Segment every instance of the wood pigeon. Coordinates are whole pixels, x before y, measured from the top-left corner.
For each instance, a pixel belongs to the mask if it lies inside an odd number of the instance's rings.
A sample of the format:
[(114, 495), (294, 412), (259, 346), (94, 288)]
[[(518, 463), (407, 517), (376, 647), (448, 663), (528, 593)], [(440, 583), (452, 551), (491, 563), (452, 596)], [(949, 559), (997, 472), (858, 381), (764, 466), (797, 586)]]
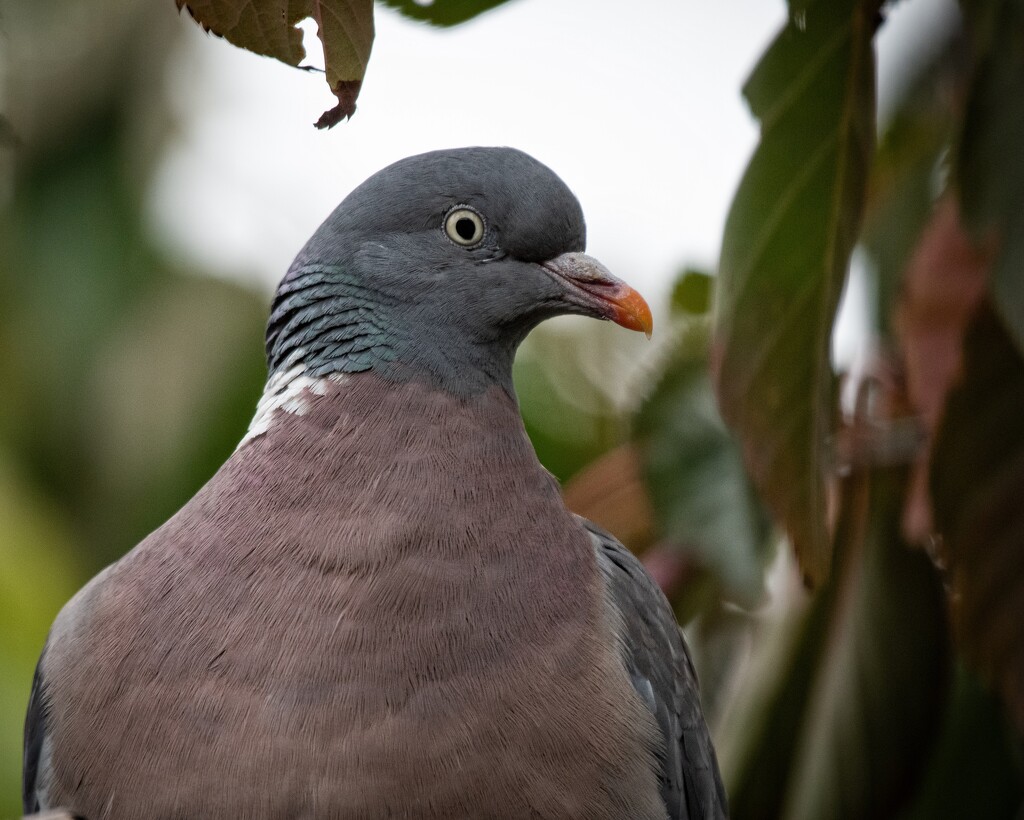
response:
[(510, 374), (516, 347), (539, 321), (560, 314), (582, 314), (650, 332), (652, 315), (640, 296), (585, 253), (585, 225), (579, 202), (553, 171), (517, 149), (476, 147), (427, 153), (396, 162), (353, 190), (302, 249), (276, 292), (267, 330), (268, 381), (252, 424), (233, 455), (177, 514), (83, 588), (57, 616), (37, 668), (27, 716), (24, 769), (25, 811), (60, 808), (82, 818), (565, 818), (653, 820), (725, 817), (726, 800), (701, 706), (694, 669), (667, 601), (636, 560), (613, 536), (565, 509), (556, 480), (539, 465), (521, 420)]

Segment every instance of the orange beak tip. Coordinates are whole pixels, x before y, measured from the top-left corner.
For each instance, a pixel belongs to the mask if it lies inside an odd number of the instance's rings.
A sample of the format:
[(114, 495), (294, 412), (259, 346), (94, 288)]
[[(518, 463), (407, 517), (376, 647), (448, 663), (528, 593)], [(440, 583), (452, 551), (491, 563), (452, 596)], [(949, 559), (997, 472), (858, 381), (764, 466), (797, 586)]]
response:
[(613, 319), (617, 324), (632, 330), (643, 331), (648, 339), (652, 338), (653, 328), (653, 316), (647, 303), (637, 291), (628, 286), (624, 286), (623, 292), (610, 301), (616, 308), (616, 314)]

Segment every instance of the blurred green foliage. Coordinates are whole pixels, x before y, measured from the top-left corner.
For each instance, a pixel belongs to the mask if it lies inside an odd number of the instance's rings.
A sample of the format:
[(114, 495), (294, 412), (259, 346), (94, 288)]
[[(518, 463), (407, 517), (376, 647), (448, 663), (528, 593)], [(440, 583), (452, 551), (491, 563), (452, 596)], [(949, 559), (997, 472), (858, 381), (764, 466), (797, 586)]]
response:
[[(773, 537), (770, 521), (744, 471), (741, 453), (717, 411), (708, 369), (709, 317), (687, 319), (684, 315), (677, 320), (676, 338), (668, 349), (668, 363), (634, 418), (634, 433), (645, 467), (645, 475), (660, 534), (698, 559), (720, 586), (717, 595), (751, 609), (764, 602), (764, 571), (772, 553)], [(684, 283), (695, 278), (691, 271), (679, 280)]]
[[(926, 762), (920, 751), (930, 745), (940, 725), (934, 718), (946, 699), (950, 645), (944, 621), (942, 587), (925, 555), (908, 550), (899, 537), (900, 498), (892, 489), (904, 478), (898, 472), (848, 478), (843, 489), (849, 512), (838, 522), (834, 572), (807, 612), (792, 625), (791, 649), (783, 656), (784, 675), (774, 677), (750, 711), (743, 714), (721, 751), (730, 777), (733, 814), (738, 817), (891, 817), (911, 799)], [(866, 522), (860, 512), (865, 506), (873, 511)]]
[(964, 0), (964, 8), (976, 57), (966, 101), (955, 169), (966, 223), (980, 236), (988, 232), (998, 233), (1000, 248), (991, 271), (990, 298), (1020, 350), (1024, 348), (1024, 170), (1019, 148), (1024, 142), (1024, 117), (1019, 102), (1024, 96), (1024, 5), (1014, 0)]
[[(935, 58), (918, 65), (875, 156), (871, 41), (880, 5), (867, 1), (828, 5), (790, 2), (790, 21), (749, 80), (746, 93), (762, 123), (762, 139), (734, 201), (723, 244), (714, 364), (722, 410), (741, 439), (748, 468), (789, 534), (808, 577), (823, 584), (804, 613), (782, 622), (779, 657), (762, 680), (750, 678), (720, 742), (735, 817), (1014, 817), (1024, 806), (1024, 778), (1011, 724), (972, 675), (1000, 688), (1018, 732), (1024, 730), (1024, 614), (1020, 608), (1024, 543), (1018, 499), (1024, 487), (1019, 440), (1024, 423), (1018, 394), (1024, 359), (1009, 339), (1020, 329), (1006, 294), (1020, 288), (1024, 274), (1014, 255), (1021, 199), (1017, 132), (1024, 117), (1019, 85), (1020, 33), (1017, 3), (965, 3), (968, 34), (956, 31)], [(875, 333), (883, 356), (862, 375), (855, 407), (839, 405), (828, 360), (835, 310), (866, 208), (864, 241), (876, 275)], [(964, 248), (953, 206), (936, 207), (958, 194), (979, 244)], [(994, 232), (997, 247), (987, 296), (975, 283)], [(966, 764), (958, 744), (983, 751), (985, 765)], [(943, 160), (956, 150), (953, 174), (961, 189), (948, 189)], [(950, 682), (956, 646), (970, 664)], [(976, 316), (966, 343), (957, 316)], [(829, 78), (808, 79), (809, 64), (818, 61)], [(966, 370), (961, 385), (944, 394), (961, 367)], [(968, 730), (964, 714), (989, 716)], [(1010, 325), (1005, 327), (987, 306), (989, 298)], [(909, 446), (906, 431), (917, 427), (917, 445)], [(957, 625), (954, 645), (947, 610)]]

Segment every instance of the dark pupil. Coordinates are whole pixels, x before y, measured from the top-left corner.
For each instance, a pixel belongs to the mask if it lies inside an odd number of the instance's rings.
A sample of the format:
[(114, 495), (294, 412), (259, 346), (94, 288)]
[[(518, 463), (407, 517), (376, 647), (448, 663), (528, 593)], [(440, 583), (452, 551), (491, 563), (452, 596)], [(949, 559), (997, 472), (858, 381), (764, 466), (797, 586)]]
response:
[(468, 241), (474, 238), (476, 231), (476, 225), (471, 219), (463, 217), (456, 221), (455, 229), (458, 235), (464, 240)]

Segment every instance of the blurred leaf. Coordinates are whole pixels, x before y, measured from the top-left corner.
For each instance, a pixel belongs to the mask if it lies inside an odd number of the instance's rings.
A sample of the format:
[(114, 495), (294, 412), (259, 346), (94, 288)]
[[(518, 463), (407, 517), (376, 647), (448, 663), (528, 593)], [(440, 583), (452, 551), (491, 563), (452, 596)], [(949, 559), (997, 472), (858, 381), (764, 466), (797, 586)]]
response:
[(653, 391), (635, 417), (635, 436), (642, 456), (647, 485), (662, 537), (687, 553), (693, 553), (720, 581), (725, 597), (750, 608), (763, 600), (765, 565), (771, 554), (771, 525), (745, 473), (739, 450), (718, 414), (707, 368), (705, 330), (692, 328), (682, 334), (673, 355)]
[(708, 273), (692, 268), (688, 268), (677, 278), (671, 294), (670, 302), (672, 310), (679, 313), (698, 314), (706, 314), (711, 308), (714, 279)]
[(742, 610), (723, 602), (720, 598), (705, 605), (685, 630), (689, 650), (699, 677), (701, 702), (710, 729), (714, 737), (734, 697), (738, 680), (747, 670), (747, 661), (759, 636), (760, 615)]
[(836, 586), (829, 582), (817, 593), (808, 611), (778, 624), (760, 639), (760, 652), (747, 672), (734, 705), (718, 738), (718, 751), (733, 820), (778, 820), (797, 754), (797, 744), (816, 670), (816, 665), (828, 633), (828, 618)]
[(89, 517), (85, 526), (109, 560), (114, 560), (176, 511), (212, 474), (235, 448), (252, 416), (266, 374), (263, 345), (266, 310), (263, 300), (235, 284), (207, 277), (157, 276), (121, 321), (112, 324), (109, 335), (90, 363), (81, 412), (87, 430), (88, 479), (83, 488)]
[(53, 491), (62, 506), (75, 504), (71, 499), (81, 487), (86, 458), (83, 446), (91, 431), (84, 426), (83, 401), (88, 394), (87, 378), (96, 350), (152, 278), (164, 270), (144, 238), (133, 192), (128, 189), (113, 116), (79, 128), (74, 143), (55, 155), (43, 154), (22, 171), (14, 201), (0, 215), (0, 372), (4, 378), (4, 402), (0, 403), (0, 432), (34, 484)]
[[(134, 125), (151, 115), (162, 100), (164, 61), (174, 43), (173, 31), (181, 28), (165, 3), (134, 3), (121, 0), (50, 0), (46, 2), (0, 2), (0, 62), (3, 66), (3, 99), (0, 105), (14, 133), (18, 147), (8, 155), (19, 173), (43, 154), (57, 154), (74, 148), (80, 139), (89, 140), (94, 120), (116, 111)], [(152, 143), (145, 147), (147, 158), (156, 154)], [(6, 176), (2, 163), (0, 177)], [(5, 201), (8, 190), (0, 196)]]
[(1015, 747), (1017, 740), (1009, 729), (1000, 703), (994, 695), (983, 690), (976, 679), (962, 664), (958, 664), (951, 694), (942, 724), (942, 730), (926, 768), (927, 774), (913, 806), (901, 816), (902, 820), (933, 820), (937, 818), (985, 818), (989, 820), (1020, 820), (1019, 810), (1024, 804), (1024, 778), (1020, 750)]
[(897, 364), (892, 368), (906, 398), (908, 423), (916, 424), (925, 443), (913, 465), (904, 510), (902, 529), (904, 538), (914, 544), (928, 544), (932, 530), (930, 501), (927, 486), (929, 442), (948, 386), (959, 365), (961, 332), (984, 286), (986, 257), (963, 232), (953, 195), (947, 192), (936, 206), (944, 181), (944, 165), (954, 127), (957, 90), (962, 84), (964, 42), (957, 25), (944, 34), (945, 44), (933, 57), (915, 65), (906, 90), (887, 127), (876, 154), (868, 194), (863, 241), (874, 263), (876, 302), (874, 313), (882, 349), (896, 349)]
[(15, 200), (0, 216), (0, 368), (5, 398), (0, 404), (0, 436), (26, 476), (72, 519), (86, 569), (93, 571), (114, 560), (177, 509), (205, 481), (237, 443), (253, 411), (265, 373), (262, 350), (266, 298), (224, 281), (180, 276), (159, 257), (144, 232), (134, 193), (128, 186), (113, 117), (76, 133), (75, 143), (56, 156), (41, 155), (23, 172)]
[(964, 331), (984, 294), (992, 254), (990, 250), (976, 247), (961, 225), (958, 205), (954, 196), (946, 195), (938, 203), (906, 267), (900, 296), (895, 315), (907, 395), (919, 419), (929, 445), (915, 463), (903, 518), (905, 536), (917, 543), (927, 543), (934, 529), (927, 485), (931, 443), (943, 409), (948, 390), (958, 376), (962, 366), (961, 350)]
[(0, 115), (0, 150), (8, 150), (18, 148), (23, 143), (18, 136), (16, 131), (6, 116)]
[(513, 378), (527, 432), (542, 464), (561, 481), (566, 481), (577, 472), (623, 441), (626, 433), (625, 419), (604, 387), (610, 379), (609, 375), (629, 361), (628, 346), (613, 332), (618, 329), (605, 327), (593, 322), (558, 324), (551, 323), (535, 330), (520, 349), (514, 364)]
[(807, 10), (816, 4), (819, 0), (788, 0), (789, 13), (791, 18), (799, 18), (806, 13)]
[(383, 5), (393, 8), (409, 18), (426, 22), (438, 26), (454, 26), (502, 4), (508, 0), (382, 0)]
[(1024, 582), (1024, 507), (1021, 502), (1024, 488), (1024, 359), (998, 315), (985, 303), (964, 338), (964, 379), (949, 395), (933, 453), (931, 485), (936, 524), (944, 540), (951, 575), (954, 628), (968, 658), (1000, 691), (1019, 730), (1024, 731)]
[(744, 90), (753, 112), (762, 122), (762, 138), (735, 196), (726, 225), (719, 270), (716, 337), (712, 355), (716, 387), (724, 417), (741, 437), (746, 462), (755, 482), (787, 530), (809, 581), (820, 581), (827, 576), (830, 559), (825, 513), (826, 448), (832, 426), (835, 382), (829, 362), (831, 332), (861, 214), (866, 176), (874, 145), (874, 57), (871, 42), (879, 1), (846, 0), (813, 5), (784, 28), (758, 65)]
[(876, 154), (868, 192), (862, 242), (872, 259), (877, 283), (877, 301), (874, 313), (883, 337), (890, 338), (892, 314), (900, 291), (905, 267), (932, 212), (935, 201), (941, 190), (945, 160), (954, 127), (954, 94), (963, 71), (963, 44), (957, 28), (946, 34), (946, 44), (935, 57), (915, 66), (906, 91), (887, 125)]
[(1000, 242), (1000, 250), (992, 269), (990, 288), (994, 304), (1020, 351), (1024, 352), (1024, 155), (1020, 150), (1024, 142), (1024, 5), (1016, 0), (972, 0), (963, 3), (966, 21), (972, 30), (977, 63), (967, 102), (960, 142), (958, 178), (965, 218), (973, 231), (982, 239), (994, 234)]
[(277, 59), (297, 68), (305, 57), (302, 31), (295, 26), (309, 17), (316, 21), (323, 48), (327, 81), (339, 104), (323, 114), (316, 124), (317, 128), (329, 128), (353, 114), (368, 62), (374, 37), (373, 0), (175, 0), (179, 10), (183, 8), (205, 29), (244, 49)]
[(927, 557), (902, 545), (898, 528), (903, 474), (897, 471), (875, 471), (869, 476), (862, 473), (846, 480), (836, 546), (837, 571), (814, 599), (812, 608), (794, 633), (791, 649), (783, 648), (775, 675), (749, 675), (753, 692), (732, 722), (740, 729), (726, 750), (733, 820), (756, 818), (890, 818), (912, 794), (937, 731), (948, 682), (949, 649), (942, 590)]
[(892, 817), (913, 795), (939, 727), (948, 688), (950, 652), (943, 590), (926, 555), (907, 548), (898, 534), (905, 472), (878, 470), (865, 480), (872, 482), (862, 515), (869, 516), (866, 530), (841, 548), (837, 595), (807, 711), (783, 817), (795, 820)]
[(634, 444), (626, 443), (613, 449), (577, 473), (564, 487), (564, 500), (570, 510), (600, 525), (612, 533), (626, 546), (636, 553), (644, 552), (657, 537), (654, 521), (654, 514), (643, 477), (640, 454)]

